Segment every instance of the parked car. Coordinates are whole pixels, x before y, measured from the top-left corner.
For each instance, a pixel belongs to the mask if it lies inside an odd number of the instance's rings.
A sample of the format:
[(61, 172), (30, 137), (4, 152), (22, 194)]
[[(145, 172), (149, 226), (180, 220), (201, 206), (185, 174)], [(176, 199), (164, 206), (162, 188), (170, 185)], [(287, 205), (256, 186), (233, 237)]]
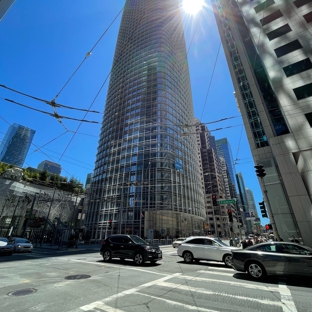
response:
[(14, 249), (13, 245), (10, 244), (6, 238), (2, 238), (1, 236), (0, 241), (0, 255), (12, 255), (14, 251)]
[(181, 243), (182, 242), (187, 239), (184, 237), (178, 237), (180, 238), (176, 238), (173, 242), (172, 244), (173, 248), (177, 248)]
[(259, 280), (267, 275), (281, 275), (312, 276), (312, 248), (294, 243), (273, 241), (255, 245), (242, 250), (240, 249), (232, 250), (232, 265), (234, 269), (238, 271), (247, 272), (252, 277)]
[(189, 237), (178, 246), (178, 256), (182, 257), (186, 263), (198, 262), (201, 260), (213, 261), (224, 262), (226, 266), (231, 267), (232, 250), (237, 248), (235, 247), (231, 247), (226, 244), (217, 238), (212, 238), (204, 236), (198, 236), (194, 237)]
[(26, 238), (12, 237), (9, 241), (9, 243), (13, 245), (15, 253), (16, 252), (32, 252), (33, 246), (31, 242), (27, 239)]
[(162, 252), (158, 246), (152, 246), (144, 240), (138, 236), (134, 235), (123, 235), (119, 234), (110, 236), (102, 242), (100, 253), (102, 255), (104, 262), (109, 261), (113, 258), (119, 258), (122, 260), (128, 259), (132, 259), (135, 263), (135, 264), (140, 265), (147, 261), (154, 263), (162, 259)]

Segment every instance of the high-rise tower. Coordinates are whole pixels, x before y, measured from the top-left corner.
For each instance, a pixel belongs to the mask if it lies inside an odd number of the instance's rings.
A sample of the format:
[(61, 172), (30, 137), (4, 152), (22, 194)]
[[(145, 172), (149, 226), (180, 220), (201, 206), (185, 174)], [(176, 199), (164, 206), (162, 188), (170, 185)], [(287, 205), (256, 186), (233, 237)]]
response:
[(29, 149), (36, 131), (26, 127), (15, 123), (15, 124), (11, 125), (6, 133), (4, 138), (0, 145), (0, 161), (17, 166), (22, 167), (26, 158)]
[(112, 233), (128, 233), (142, 235), (150, 238), (201, 233), (205, 216), (203, 190), (201, 186), (196, 141), (191, 134), (186, 136), (182, 127), (193, 123), (193, 108), (184, 35), (178, 0), (127, 0), (125, 5), (116, 47), (95, 166), (90, 192), (91, 196), (86, 223), (91, 232), (92, 237), (99, 238)]
[(255, 164), (261, 164), (265, 170), (266, 176), (260, 180), (266, 204), (270, 209), (272, 221), (277, 228), (277, 234), (284, 240), (289, 240), (292, 234), (300, 238), (307, 245), (312, 246), (312, 179), (312, 165), (310, 160), (312, 156), (312, 61), (311, 39), (312, 5), (311, 0), (257, 0), (253, 1), (241, 0), (212, 0), (214, 10), (222, 42), (235, 89), (235, 94), (243, 119)]

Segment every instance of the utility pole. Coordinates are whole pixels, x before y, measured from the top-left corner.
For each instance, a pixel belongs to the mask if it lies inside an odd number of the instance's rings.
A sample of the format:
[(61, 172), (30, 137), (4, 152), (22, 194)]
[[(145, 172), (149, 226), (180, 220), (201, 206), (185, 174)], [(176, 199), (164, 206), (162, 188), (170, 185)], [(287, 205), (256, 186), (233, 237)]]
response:
[(270, 203), (268, 196), (268, 192), (267, 190), (264, 182), (263, 179), (266, 175), (265, 170), (263, 165), (259, 164), (253, 167), (256, 169), (256, 173), (259, 178), (260, 178), (264, 194), (264, 198), (266, 203), (267, 203), (267, 210), (272, 227), (275, 239), (281, 240), (280, 239), (280, 237), (278, 233), (274, 217), (274, 215), (273, 215)]

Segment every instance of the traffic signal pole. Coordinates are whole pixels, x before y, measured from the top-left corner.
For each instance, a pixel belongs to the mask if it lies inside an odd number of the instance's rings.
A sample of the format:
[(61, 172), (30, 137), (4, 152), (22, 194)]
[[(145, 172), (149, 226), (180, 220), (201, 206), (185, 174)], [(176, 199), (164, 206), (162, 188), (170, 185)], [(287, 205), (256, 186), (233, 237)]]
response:
[(261, 164), (257, 164), (257, 165), (253, 167), (256, 169), (256, 173), (258, 177), (259, 177), (261, 182), (264, 195), (264, 200), (266, 203), (267, 210), (270, 221), (270, 223), (272, 226), (273, 232), (275, 239), (280, 240), (280, 236), (279, 236), (275, 221), (274, 216), (272, 212), (270, 202), (268, 196), (268, 192), (267, 190), (263, 179), (266, 175), (265, 170)]

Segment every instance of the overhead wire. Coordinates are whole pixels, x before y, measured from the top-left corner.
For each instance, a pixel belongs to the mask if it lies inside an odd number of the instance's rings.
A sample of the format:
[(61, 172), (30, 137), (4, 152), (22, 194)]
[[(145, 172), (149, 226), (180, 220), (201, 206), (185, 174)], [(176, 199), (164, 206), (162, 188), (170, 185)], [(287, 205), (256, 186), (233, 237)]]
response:
[(54, 113), (50, 113), (45, 111), (34, 108), (24, 104), (18, 102), (7, 98), (4, 98), (0, 97), (0, 99), (1, 99), (14, 104), (27, 108), (41, 113), (46, 114), (57, 119), (59, 122), (60, 120), (58, 119), (67, 119), (76, 121), (92, 123), (96, 123), (98, 124), (100, 122), (94, 121), (90, 121), (83, 119), (79, 119), (60, 115), (55, 112)]
[(69, 106), (62, 104), (56, 103), (54, 100), (50, 101), (40, 98), (36, 97), (31, 95), (17, 90), (6, 86), (2, 84), (0, 84), (0, 87), (4, 88), (11, 91), (22, 95), (33, 99), (39, 101), (43, 102), (53, 107), (64, 108), (81, 111), (87, 111), (91, 113), (101, 113), (97, 111), (89, 111), (86, 109), (81, 108), (77, 108), (70, 106)]
[(86, 55), (84, 58), (73, 73), (60, 90), (56, 95), (53, 100), (55, 101), (67, 85), (85, 61), (92, 53), (92, 52), (104, 36), (116, 20), (122, 12), (124, 9), (124, 7), (122, 7), (122, 8), (109, 25), (97, 41), (93, 46), (89, 52), (88, 51)]

